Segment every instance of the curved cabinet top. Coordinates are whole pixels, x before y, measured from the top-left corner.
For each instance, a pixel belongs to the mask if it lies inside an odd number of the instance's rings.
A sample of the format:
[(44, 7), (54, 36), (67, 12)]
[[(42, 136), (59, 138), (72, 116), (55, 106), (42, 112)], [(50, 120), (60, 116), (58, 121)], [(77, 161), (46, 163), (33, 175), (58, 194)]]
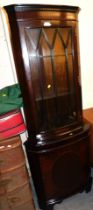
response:
[(30, 19), (36, 19), (36, 18), (40, 19), (44, 18), (42, 19), (58, 19), (60, 18), (62, 20), (70, 20), (74, 21), (78, 19), (78, 17), (77, 16), (80, 9), (79, 7), (74, 6), (70, 6), (54, 5), (33, 5), (29, 4), (25, 5), (20, 4), (18, 5), (14, 5), (6, 6), (4, 7), (10, 17), (10, 14), (11, 12), (11, 16), (10, 21), (12, 22), (14, 18), (14, 14), (12, 17), (12, 14), (16, 13), (15, 14), (16, 18), (18, 21), (22, 21)]

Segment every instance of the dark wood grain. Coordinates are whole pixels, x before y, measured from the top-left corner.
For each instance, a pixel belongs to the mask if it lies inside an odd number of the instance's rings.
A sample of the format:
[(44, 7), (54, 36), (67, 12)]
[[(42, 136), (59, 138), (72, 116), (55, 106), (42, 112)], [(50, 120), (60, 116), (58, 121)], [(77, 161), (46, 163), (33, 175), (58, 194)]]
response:
[(83, 123), (82, 112), (82, 103), (80, 77), (80, 67), (78, 33), (78, 15), (79, 9), (78, 7), (49, 5), (14, 5), (10, 6), (6, 6), (5, 9), (8, 15), (11, 33), (11, 39), (18, 80), (21, 88), (23, 99), (25, 116), (29, 138), (25, 145), (32, 175), (39, 202), (40, 208), (45, 210), (52, 209), (54, 204), (62, 201), (66, 197), (77, 192), (86, 189), (88, 192), (91, 188), (89, 160), (89, 126)]

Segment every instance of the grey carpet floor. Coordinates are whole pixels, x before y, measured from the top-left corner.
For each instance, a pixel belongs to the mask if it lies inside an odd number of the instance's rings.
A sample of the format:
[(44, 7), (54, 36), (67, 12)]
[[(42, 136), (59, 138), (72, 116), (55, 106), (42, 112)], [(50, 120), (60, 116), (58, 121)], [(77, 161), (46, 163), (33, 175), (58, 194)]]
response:
[[(90, 192), (88, 193), (84, 192), (82, 193), (78, 193), (70, 197), (65, 199), (59, 204), (54, 205), (54, 210), (93, 210), (93, 182), (92, 184), (92, 188)], [(36, 210), (40, 210), (38, 204), (36, 196), (34, 191), (35, 202)], [(91, 169), (91, 174), (93, 178), (93, 169)]]
[(79, 193), (75, 195), (74, 195), (71, 197), (67, 198), (60, 204), (55, 205), (54, 210), (93, 210), (93, 186), (91, 192), (87, 193), (83, 192), (84, 193)]

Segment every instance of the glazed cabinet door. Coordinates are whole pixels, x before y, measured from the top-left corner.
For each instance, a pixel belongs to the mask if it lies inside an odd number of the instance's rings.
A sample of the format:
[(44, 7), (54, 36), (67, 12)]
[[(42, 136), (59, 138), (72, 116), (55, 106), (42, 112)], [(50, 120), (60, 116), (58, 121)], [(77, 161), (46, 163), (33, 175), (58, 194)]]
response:
[[(22, 53), (24, 58), (23, 62), (24, 62), (26, 78), (28, 85), (29, 83), (29, 89), (31, 85), (31, 90), (28, 97), (33, 98), (34, 104), (34, 112), (35, 114), (34, 119), (36, 119), (35, 126), (36, 134), (45, 132), (45, 131), (61, 127), (68, 124), (75, 123), (80, 116), (78, 118), (78, 112), (81, 108), (80, 93), (78, 81), (78, 75), (76, 63), (77, 59), (75, 50), (75, 31), (76, 23), (66, 22), (63, 24), (58, 24), (57, 21), (51, 24), (51, 22), (45, 22), (49, 26), (44, 26), (44, 22), (32, 21), (33, 22), (20, 22), (19, 25)], [(80, 102), (78, 107), (78, 101)]]

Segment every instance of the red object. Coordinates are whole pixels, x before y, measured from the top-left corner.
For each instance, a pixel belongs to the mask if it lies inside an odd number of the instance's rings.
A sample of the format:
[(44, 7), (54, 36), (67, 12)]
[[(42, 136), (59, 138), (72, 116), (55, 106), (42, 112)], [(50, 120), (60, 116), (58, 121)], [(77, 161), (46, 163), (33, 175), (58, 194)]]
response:
[(20, 110), (16, 110), (9, 112), (0, 116), (0, 140), (2, 139), (9, 138), (22, 133), (25, 132), (26, 128), (24, 122), (22, 114)]

